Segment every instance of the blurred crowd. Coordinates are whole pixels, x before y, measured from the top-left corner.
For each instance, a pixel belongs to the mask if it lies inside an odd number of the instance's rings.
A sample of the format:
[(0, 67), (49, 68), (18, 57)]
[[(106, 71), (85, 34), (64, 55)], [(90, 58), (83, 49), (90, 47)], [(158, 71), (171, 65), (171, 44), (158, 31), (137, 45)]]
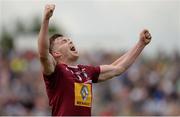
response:
[[(127, 116), (136, 115), (159, 115), (163, 116), (168, 115), (180, 115), (180, 55), (177, 51), (173, 51), (171, 55), (167, 55), (161, 52), (155, 57), (151, 58), (143, 56), (141, 56), (129, 70), (120, 76), (109, 81), (108, 82), (100, 83), (94, 86), (95, 87), (94, 96), (94, 108), (93, 115), (100, 115), (104, 116), (123, 115)], [(117, 56), (113, 57), (115, 54), (111, 53), (104, 53), (99, 61), (104, 61), (108, 62), (108, 60), (112, 61), (120, 55), (116, 54)]]
[[(138, 59), (129, 70), (122, 75), (105, 82), (99, 83), (93, 85), (93, 103), (92, 114), (101, 116), (126, 115), (130, 116), (131, 115), (180, 115), (180, 54), (177, 52), (173, 52), (172, 55), (167, 55), (163, 53), (159, 53), (156, 57), (151, 58), (143, 56), (139, 57)], [(8, 52), (8, 56), (3, 56), (0, 50), (0, 115), (9, 115), (11, 116), (16, 115), (18, 116), (23, 115), (27, 116), (36, 115), (51, 115), (51, 109), (48, 104), (48, 100), (47, 95), (45, 89), (45, 85), (43, 80), (41, 71), (40, 64), (37, 53), (30, 50), (20, 52), (14, 51)], [(108, 64), (112, 62), (117, 58), (123, 54), (123, 52), (114, 52), (102, 50), (98, 50), (100, 51), (84, 52), (82, 53), (78, 62), (82, 64), (91, 64), (93, 65)]]

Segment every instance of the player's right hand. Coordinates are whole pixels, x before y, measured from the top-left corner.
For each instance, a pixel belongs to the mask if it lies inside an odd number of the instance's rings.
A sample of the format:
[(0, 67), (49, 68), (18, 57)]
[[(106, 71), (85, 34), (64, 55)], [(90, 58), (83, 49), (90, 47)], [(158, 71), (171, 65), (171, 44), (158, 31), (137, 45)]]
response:
[(45, 7), (45, 12), (44, 10), (45, 15), (44, 13), (45, 17), (44, 15), (45, 19), (50, 19), (50, 18), (53, 14), (55, 7), (55, 5), (53, 4), (47, 4)]

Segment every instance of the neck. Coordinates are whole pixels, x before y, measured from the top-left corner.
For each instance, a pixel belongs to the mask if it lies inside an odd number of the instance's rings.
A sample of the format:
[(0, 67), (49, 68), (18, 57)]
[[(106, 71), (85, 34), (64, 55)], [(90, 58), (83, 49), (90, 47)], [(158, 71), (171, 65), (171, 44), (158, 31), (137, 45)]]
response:
[(59, 65), (60, 63), (63, 64), (61, 63), (68, 65), (73, 66), (77, 65), (75, 63), (75, 61), (65, 60), (59, 60), (58, 63)]

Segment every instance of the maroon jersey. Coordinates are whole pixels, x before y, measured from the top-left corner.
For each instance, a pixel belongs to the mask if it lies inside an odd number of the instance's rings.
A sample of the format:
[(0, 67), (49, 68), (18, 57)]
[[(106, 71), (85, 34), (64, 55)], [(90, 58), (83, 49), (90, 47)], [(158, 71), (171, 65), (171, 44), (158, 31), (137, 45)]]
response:
[(81, 65), (74, 66), (70, 66), (63, 64), (57, 64), (55, 70), (51, 75), (43, 75), (49, 100), (49, 104), (52, 108), (52, 115), (55, 116), (64, 116), (66, 115), (71, 116), (75, 115), (78, 116), (82, 115), (83, 116), (89, 116), (91, 115), (92, 97), (92, 83), (97, 83), (100, 72), (100, 67), (87, 66)]

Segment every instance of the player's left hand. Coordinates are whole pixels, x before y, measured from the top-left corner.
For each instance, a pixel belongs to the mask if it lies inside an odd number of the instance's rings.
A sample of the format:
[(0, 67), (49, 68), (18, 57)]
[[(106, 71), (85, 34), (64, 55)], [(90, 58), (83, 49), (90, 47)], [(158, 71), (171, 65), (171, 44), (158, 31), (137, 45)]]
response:
[(151, 38), (151, 35), (147, 29), (144, 29), (140, 34), (140, 42), (145, 45), (149, 44), (151, 40), (152, 36)]

